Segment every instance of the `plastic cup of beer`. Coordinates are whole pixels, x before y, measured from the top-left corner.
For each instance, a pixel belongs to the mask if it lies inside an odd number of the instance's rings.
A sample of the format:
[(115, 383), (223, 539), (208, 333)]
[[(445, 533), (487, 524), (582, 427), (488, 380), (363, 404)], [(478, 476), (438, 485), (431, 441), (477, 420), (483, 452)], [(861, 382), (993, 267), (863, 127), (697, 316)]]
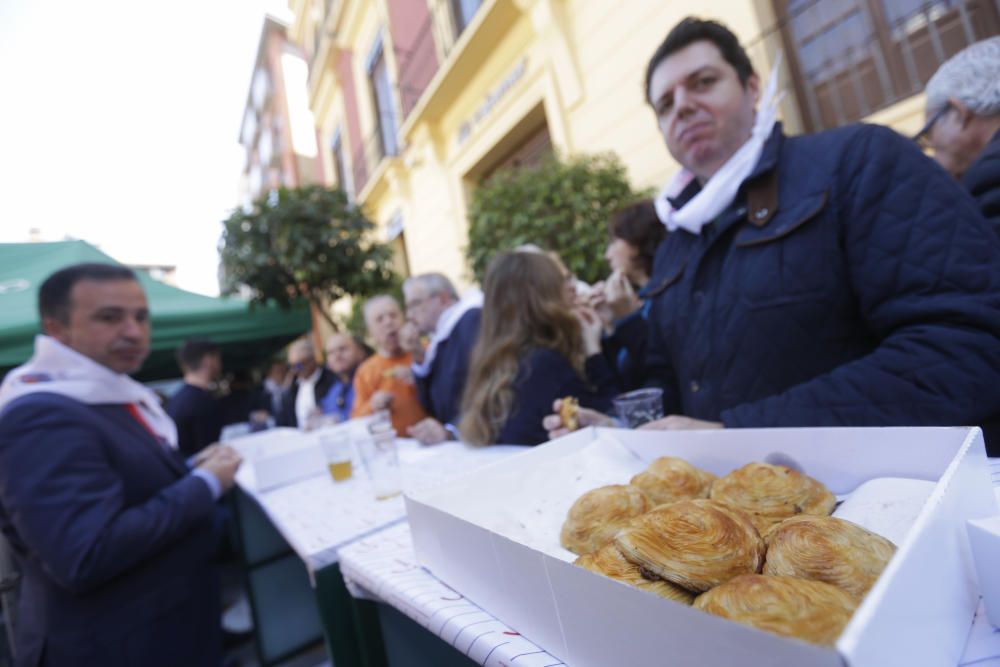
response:
[(620, 419), (627, 428), (636, 428), (646, 423), (663, 417), (662, 388), (644, 388), (622, 394), (613, 399), (613, 404)]
[(400, 493), (402, 489), (400, 467), (395, 436), (395, 432), (390, 429), (367, 434), (358, 440), (358, 448), (371, 482), (376, 500), (382, 500), (394, 497)]
[(343, 481), (351, 478), (353, 473), (352, 454), (350, 437), (346, 430), (334, 430), (321, 433), (319, 437), (330, 474), (335, 482)]

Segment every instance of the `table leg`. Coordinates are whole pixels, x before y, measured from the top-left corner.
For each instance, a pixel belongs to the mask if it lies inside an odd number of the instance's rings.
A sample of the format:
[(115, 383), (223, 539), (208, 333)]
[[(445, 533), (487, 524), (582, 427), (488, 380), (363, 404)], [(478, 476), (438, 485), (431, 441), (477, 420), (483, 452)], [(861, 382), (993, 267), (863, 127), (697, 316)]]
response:
[(334, 564), (315, 573), (315, 589), (320, 617), (327, 643), (328, 651), (336, 667), (388, 667), (375, 603), (354, 599), (346, 587), (338, 565)]

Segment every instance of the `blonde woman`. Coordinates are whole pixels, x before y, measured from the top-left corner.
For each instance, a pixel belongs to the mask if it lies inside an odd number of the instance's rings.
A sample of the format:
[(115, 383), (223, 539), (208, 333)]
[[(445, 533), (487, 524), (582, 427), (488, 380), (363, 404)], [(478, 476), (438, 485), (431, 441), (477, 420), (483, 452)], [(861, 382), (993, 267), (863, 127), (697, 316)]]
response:
[(591, 307), (571, 305), (564, 289), (564, 278), (556, 262), (547, 255), (529, 252), (508, 252), (498, 255), (491, 263), (484, 282), (484, 300), (480, 337), (473, 351), (470, 371), (464, 394), (460, 430), (463, 441), (476, 444), (537, 444), (548, 439), (542, 421), (557, 398), (576, 396), (581, 406), (606, 411), (615, 392), (613, 374), (600, 350), (601, 321)]

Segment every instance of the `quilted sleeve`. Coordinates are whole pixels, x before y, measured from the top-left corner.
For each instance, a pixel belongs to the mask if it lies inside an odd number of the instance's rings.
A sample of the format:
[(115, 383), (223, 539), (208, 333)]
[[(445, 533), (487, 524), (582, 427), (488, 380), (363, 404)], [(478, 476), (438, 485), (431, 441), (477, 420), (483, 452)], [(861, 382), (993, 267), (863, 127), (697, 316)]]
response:
[(912, 144), (889, 129), (870, 126), (862, 128), (846, 152), (834, 185), (842, 247), (861, 319), (878, 344), (872, 353), (766, 399), (739, 405), (721, 413), (725, 425), (738, 427), (853, 425), (973, 425), (1000, 413), (1000, 240), (980, 215), (973, 200), (942, 170)]

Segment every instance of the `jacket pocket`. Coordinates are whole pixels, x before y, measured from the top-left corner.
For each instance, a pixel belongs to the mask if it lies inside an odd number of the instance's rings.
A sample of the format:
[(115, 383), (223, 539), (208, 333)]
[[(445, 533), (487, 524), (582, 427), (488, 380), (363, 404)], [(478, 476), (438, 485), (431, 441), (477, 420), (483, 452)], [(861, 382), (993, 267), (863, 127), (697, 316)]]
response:
[(821, 218), (821, 214), (826, 207), (828, 196), (828, 191), (824, 191), (803, 198), (791, 205), (786, 212), (778, 211), (774, 218), (766, 225), (762, 227), (747, 225), (738, 233), (734, 243), (738, 247), (749, 247), (774, 242), (785, 238), (812, 221)]
[(764, 228), (755, 228), (749, 225), (739, 231), (731, 254), (727, 259), (730, 269), (729, 286), (747, 309), (786, 307), (810, 301), (825, 302), (845, 284), (842, 255), (835, 228), (826, 212), (828, 195), (825, 191), (796, 202), (795, 207), (780, 212)]

